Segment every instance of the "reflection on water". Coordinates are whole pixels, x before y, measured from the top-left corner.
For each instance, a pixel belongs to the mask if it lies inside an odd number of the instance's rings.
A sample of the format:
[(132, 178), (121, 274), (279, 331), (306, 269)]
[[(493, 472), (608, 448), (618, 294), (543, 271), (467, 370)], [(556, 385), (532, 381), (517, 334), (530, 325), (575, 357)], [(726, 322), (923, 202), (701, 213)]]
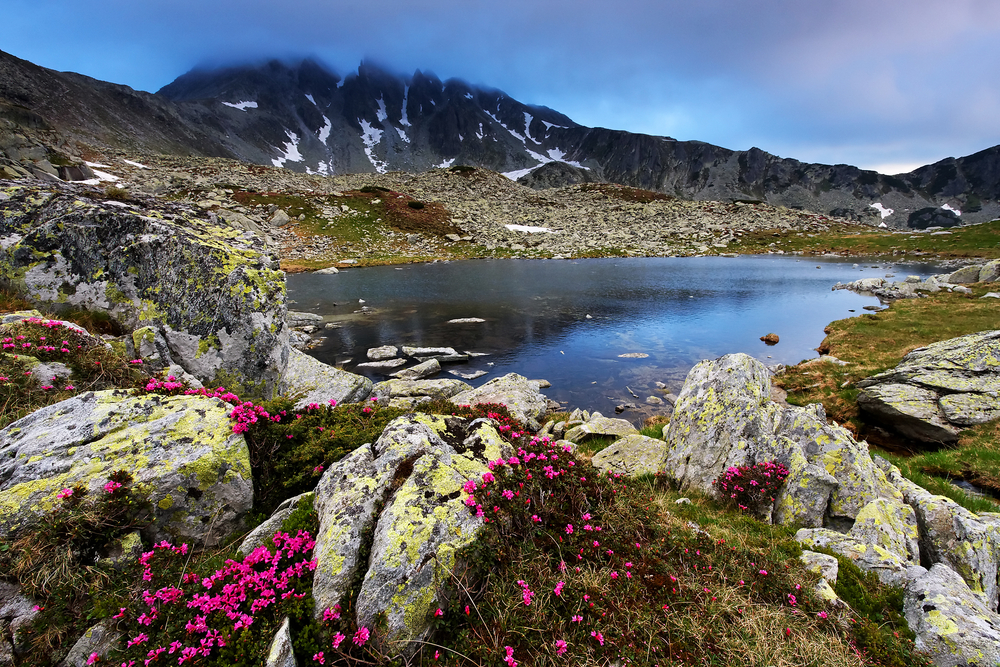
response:
[[(321, 360), (359, 373), (354, 364), (366, 361), (366, 349), (381, 345), (447, 346), (489, 355), (443, 369), (468, 373), (481, 368), (489, 373), (470, 383), (476, 385), (510, 372), (551, 381), (547, 396), (575, 407), (612, 413), (615, 405), (625, 402), (643, 403), (647, 396), (663, 396), (654, 383), (661, 382), (676, 393), (690, 368), (700, 360), (742, 351), (766, 362), (792, 364), (814, 356), (828, 322), (861, 313), (864, 305), (878, 304), (877, 299), (830, 289), (833, 284), (865, 277), (928, 275), (934, 266), (856, 260), (755, 256), (751, 257), (653, 258), (565, 260), (489, 260), (351, 269), (335, 275), (296, 274), (286, 278), (291, 309), (317, 313), (341, 327), (326, 331), (327, 341), (310, 353)], [(758, 338), (772, 331), (780, 336), (780, 344), (769, 348)], [(449, 319), (483, 318), (483, 323), (449, 324)], [(620, 358), (626, 353), (645, 353), (647, 358)], [(377, 373), (365, 372), (374, 379), (385, 379)]]

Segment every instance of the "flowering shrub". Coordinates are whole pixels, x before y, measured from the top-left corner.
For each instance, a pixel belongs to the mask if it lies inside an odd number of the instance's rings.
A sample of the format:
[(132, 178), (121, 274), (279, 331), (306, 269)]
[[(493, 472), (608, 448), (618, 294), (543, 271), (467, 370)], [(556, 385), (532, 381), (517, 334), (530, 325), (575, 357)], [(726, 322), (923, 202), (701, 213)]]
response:
[(138, 665), (197, 664), (233, 664), (241, 652), (259, 639), (261, 620), (267, 618), (272, 626), (287, 614), (292, 604), (306, 597), (311, 587), (311, 574), (317, 563), (311, 559), (314, 542), (309, 532), (299, 530), (295, 536), (280, 532), (275, 533), (269, 545), (260, 546), (240, 561), (230, 559), (208, 576), (185, 570), (189, 549), (187, 544), (176, 546), (164, 541), (140, 556), (142, 589), (138, 598), (132, 605), (121, 608), (114, 617), (126, 640), (124, 650), (114, 656), (115, 663), (130, 667)]
[(789, 472), (784, 465), (771, 461), (747, 466), (731, 467), (727, 469), (722, 479), (713, 481), (721, 500), (755, 516), (769, 515), (777, 493)]
[[(34, 317), (0, 327), (0, 344), (4, 353), (0, 358), (0, 428), (46, 405), (52, 404), (86, 391), (132, 386), (146, 375), (142, 365), (132, 363), (124, 354), (108, 348), (99, 339), (83, 334), (59, 321), (47, 320)], [(57, 362), (68, 367), (71, 372), (69, 378), (60, 376), (37, 377), (38, 361), (46, 363)]]

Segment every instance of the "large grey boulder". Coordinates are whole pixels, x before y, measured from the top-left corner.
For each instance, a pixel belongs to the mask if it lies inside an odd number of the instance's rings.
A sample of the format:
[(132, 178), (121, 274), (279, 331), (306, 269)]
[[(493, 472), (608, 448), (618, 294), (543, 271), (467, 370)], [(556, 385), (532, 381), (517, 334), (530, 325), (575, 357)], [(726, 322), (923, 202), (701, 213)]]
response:
[(518, 374), (512, 373), (490, 380), (477, 388), (456, 394), (449, 400), (458, 405), (474, 405), (484, 403), (496, 403), (503, 404), (515, 418), (537, 431), (540, 426), (538, 420), (547, 412), (547, 398), (540, 392), (538, 383)]
[(858, 405), (873, 418), (909, 437), (931, 443), (955, 443), (962, 428), (1000, 418), (1000, 329), (958, 337), (935, 343), (911, 352), (893, 369), (858, 382), (857, 386), (862, 389), (858, 397)]
[(295, 658), (290, 627), (290, 619), (286, 617), (276, 633), (269, 648), (265, 663), (265, 667), (297, 667), (297, 662)]
[(17, 656), (24, 656), (30, 646), (28, 634), (21, 631), (29, 628), (35, 617), (39, 613), (35, 601), (21, 594), (20, 586), (0, 580), (0, 665), (12, 665), (17, 664)]
[(904, 601), (904, 613), (908, 626), (916, 634), (915, 649), (929, 653), (936, 667), (994, 666), (1000, 663), (1000, 616), (983, 602), (982, 598), (972, 593), (962, 578), (942, 562), (932, 566), (928, 572), (907, 584)]
[(637, 476), (645, 474), (654, 474), (661, 470), (665, 457), (665, 443), (661, 440), (634, 433), (619, 440), (594, 455), (591, 462), (594, 467), (603, 472), (610, 472), (624, 474), (630, 476)]
[(917, 522), (912, 508), (899, 501), (880, 498), (869, 503), (857, 515), (855, 523), (849, 532), (845, 534), (826, 528), (802, 528), (796, 534), (796, 539), (807, 549), (824, 547), (850, 559), (863, 569), (875, 572), (883, 583), (900, 586), (924, 571), (919, 565), (920, 559)]
[(626, 420), (606, 417), (599, 415), (583, 423), (573, 427), (566, 431), (564, 438), (575, 443), (581, 443), (592, 437), (600, 437), (604, 436), (621, 437), (638, 434), (639, 432), (632, 423)]
[(240, 527), (254, 500), (248, 447), (242, 435), (233, 433), (229, 417), (232, 407), (218, 399), (194, 396), (133, 395), (128, 391), (112, 390), (86, 393), (40, 409), (0, 431), (0, 536), (9, 536), (13, 530), (36, 521), (40, 514), (62, 502), (56, 497), (61, 489), (83, 483), (91, 494), (99, 494), (110, 473), (121, 468), (150, 489), (155, 520), (147, 530), (147, 538), (213, 544)]
[(435, 357), (416, 365), (391, 374), (392, 377), (405, 380), (418, 380), (432, 376), (440, 372), (441, 368), (440, 363)]
[(289, 360), (280, 386), (282, 394), (297, 397), (295, 409), (299, 410), (311, 404), (327, 405), (332, 400), (338, 404), (362, 401), (371, 394), (373, 385), (370, 379), (325, 364), (301, 351), (292, 349), (289, 354)]
[(713, 481), (722, 478), (728, 468), (776, 460), (788, 468), (789, 474), (776, 500), (772, 519), (784, 523), (815, 527), (831, 521), (838, 527), (850, 525), (862, 507), (880, 497), (901, 498), (899, 493), (872, 462), (864, 445), (856, 441), (846, 429), (827, 423), (822, 407), (818, 405), (801, 408), (776, 404), (770, 398), (770, 371), (760, 362), (744, 354), (734, 354), (698, 364), (691, 370), (675, 404), (674, 414), (663, 435), (668, 449), (663, 469), (684, 488), (697, 488), (709, 493), (714, 492)]
[[(458, 568), (457, 552), (475, 538), (484, 523), (463, 503), (469, 494), (462, 489), (467, 480), (478, 480), (489, 470), (487, 462), (511, 455), (513, 451), (487, 420), (469, 420), (414, 413), (392, 421), (374, 444), (360, 447), (325, 472), (316, 489), (315, 506), (321, 520), (314, 553), (317, 562), (313, 590), (317, 615), (339, 603), (343, 604), (353, 581), (363, 572), (363, 581), (357, 598), (356, 623), (372, 629), (378, 621), (383, 650), (406, 656), (412, 655), (429, 633), (436, 608), (446, 606), (447, 597), (453, 593), (450, 574)], [(369, 549), (371, 554), (364, 562), (358, 557)]]
[(179, 205), (147, 202), (135, 207), (115, 206), (55, 182), (42, 186), (6, 188), (7, 197), (0, 202), (0, 272), (34, 302), (52, 307), (75, 307), (107, 312), (131, 330), (149, 326), (155, 332), (150, 338), (164, 367), (175, 362), (202, 381), (237, 382), (267, 396), (275, 393), (289, 351), (284, 276), (258, 236), (201, 218)]
[(103, 657), (118, 641), (121, 637), (121, 633), (113, 628), (109, 619), (98, 623), (88, 629), (73, 645), (64, 659), (59, 663), (59, 667), (86, 667), (93, 662), (88, 662), (93, 654)]

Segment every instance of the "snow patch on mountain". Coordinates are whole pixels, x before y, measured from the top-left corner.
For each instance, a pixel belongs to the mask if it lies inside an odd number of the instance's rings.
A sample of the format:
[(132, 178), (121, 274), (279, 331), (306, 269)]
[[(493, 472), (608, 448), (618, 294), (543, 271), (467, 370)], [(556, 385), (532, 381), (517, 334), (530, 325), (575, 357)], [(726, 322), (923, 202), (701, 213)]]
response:
[(86, 165), (90, 167), (96, 177), (96, 178), (83, 181), (79, 181), (79, 183), (87, 185), (97, 185), (101, 182), (114, 182), (120, 180), (119, 177), (97, 169), (96, 167), (111, 168), (106, 165), (90, 162), (85, 162)]
[(473, 99), (473, 95), (471, 93), (467, 92), (464, 95), (465, 98), (471, 100)]
[(583, 166), (580, 162), (576, 161), (566, 160), (565, 157), (566, 153), (560, 149), (554, 148), (547, 151), (549, 157), (553, 161), (560, 161), (575, 167), (589, 170), (591, 168)]
[(568, 127), (566, 126), (558, 125), (542, 120), (541, 122), (545, 125), (546, 129), (546, 133), (547, 132), (553, 127), (564, 129), (568, 129)]
[(512, 231), (517, 231), (529, 233), (557, 233), (546, 227), (533, 226), (513, 224), (506, 224), (503, 226)]
[(386, 173), (388, 169), (388, 164), (384, 161), (377, 159), (374, 153), (375, 146), (381, 142), (383, 131), (372, 126), (366, 120), (358, 119), (362, 129), (361, 139), (365, 146), (365, 152), (367, 157), (378, 173)]
[(272, 159), (272, 164), (276, 167), (282, 168), (285, 162), (300, 162), (304, 159), (298, 148), (300, 140), (299, 136), (290, 130), (286, 130), (289, 141), (284, 143), (283, 147), (276, 150), (283, 150), (284, 154), (277, 158)]
[(334, 174), (333, 164), (333, 160), (329, 160), (328, 162), (319, 161), (316, 170), (314, 171), (307, 166), (306, 169), (306, 173), (310, 175), (317, 175), (328, 176)]
[(312, 95), (307, 93), (305, 96), (314, 106), (318, 106), (315, 101), (315, 100)]
[(526, 175), (530, 173), (542, 165), (536, 165), (536, 166), (528, 168), (506, 172), (504, 172), (501, 174), (511, 180), (516, 181), (521, 177)]
[(949, 204), (946, 203), (939, 208), (950, 211), (954, 213), (958, 216), (962, 216), (961, 210), (954, 208)]
[(499, 118), (492, 113), (484, 110), (484, 112), (504, 129), (510, 133), (513, 136), (523, 143), (526, 143), (526, 138), (518, 132), (507, 127), (508, 126), (501, 121), (500, 122)]
[(530, 134), (530, 125), (533, 120), (533, 116), (526, 112), (524, 112), (525, 124), (525, 136), (536, 144), (540, 145), (541, 142), (533, 138)]
[(256, 101), (242, 101), (238, 103), (221, 102), (222, 104), (239, 110), (244, 112), (247, 108), (251, 108), (255, 109), (259, 107)]
[(142, 169), (148, 169), (149, 167), (140, 163), (122, 158), (122, 162), (133, 166)]
[(479, 122), (479, 129), (476, 135), (480, 140), (484, 138), (483, 129), (483, 124)]
[(890, 215), (894, 214), (894, 209), (884, 207), (881, 203), (876, 202), (870, 205), (870, 208), (876, 209), (880, 214), (881, 218), (884, 219)]
[(380, 96), (380, 97), (377, 101), (379, 107), (376, 113), (379, 122), (384, 122), (388, 116), (386, 106), (384, 100), (384, 96)]
[(452, 158), (450, 159), (444, 160), (439, 164), (434, 166), (437, 168), (448, 168), (454, 163), (456, 158)]
[(402, 140), (406, 143), (410, 143), (410, 140), (403, 129), (399, 128), (394, 128), (397, 132)]
[(321, 143), (326, 144), (328, 138), (329, 138), (332, 128), (332, 121), (323, 114), (323, 118), (326, 124), (318, 131), (318, 138)]
[(404, 84), (404, 95), (402, 103), (402, 108), (400, 124), (404, 126), (409, 127), (410, 123), (408, 119), (407, 110), (407, 106), (409, 86)]

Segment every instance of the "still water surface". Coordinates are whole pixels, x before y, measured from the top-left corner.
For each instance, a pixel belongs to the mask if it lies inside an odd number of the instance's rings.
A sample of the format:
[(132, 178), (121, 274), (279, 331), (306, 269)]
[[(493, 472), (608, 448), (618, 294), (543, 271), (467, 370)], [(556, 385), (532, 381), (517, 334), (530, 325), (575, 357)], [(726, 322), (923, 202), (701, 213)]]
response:
[[(444, 366), (443, 377), (452, 369), (466, 374), (481, 368), (489, 374), (470, 382), (475, 386), (511, 371), (553, 383), (544, 393), (571, 406), (613, 414), (614, 406), (627, 401), (643, 406), (622, 415), (637, 421), (656, 410), (643, 404), (647, 396), (662, 396), (655, 383), (659, 381), (676, 394), (690, 368), (700, 360), (742, 351), (770, 364), (792, 364), (817, 355), (814, 350), (824, 338), (823, 328), (833, 320), (863, 314), (865, 305), (878, 305), (878, 299), (830, 289), (833, 284), (868, 277), (926, 275), (936, 272), (932, 264), (891, 264), (870, 260), (781, 256), (734, 257), (594, 259), (578, 260), (488, 260), (350, 269), (335, 275), (296, 274), (286, 277), (291, 309), (317, 313), (340, 328), (325, 331), (326, 341), (310, 353), (320, 360), (380, 380), (385, 376), (354, 367), (365, 360), (367, 349), (381, 345), (449, 346), (458, 350), (488, 353), (467, 363)], [(777, 346), (766, 346), (759, 338), (772, 331), (781, 337)], [(448, 324), (450, 319), (480, 317), (484, 323)], [(621, 358), (628, 353), (646, 353), (646, 358)], [(359, 312), (361, 299), (370, 312)]]

